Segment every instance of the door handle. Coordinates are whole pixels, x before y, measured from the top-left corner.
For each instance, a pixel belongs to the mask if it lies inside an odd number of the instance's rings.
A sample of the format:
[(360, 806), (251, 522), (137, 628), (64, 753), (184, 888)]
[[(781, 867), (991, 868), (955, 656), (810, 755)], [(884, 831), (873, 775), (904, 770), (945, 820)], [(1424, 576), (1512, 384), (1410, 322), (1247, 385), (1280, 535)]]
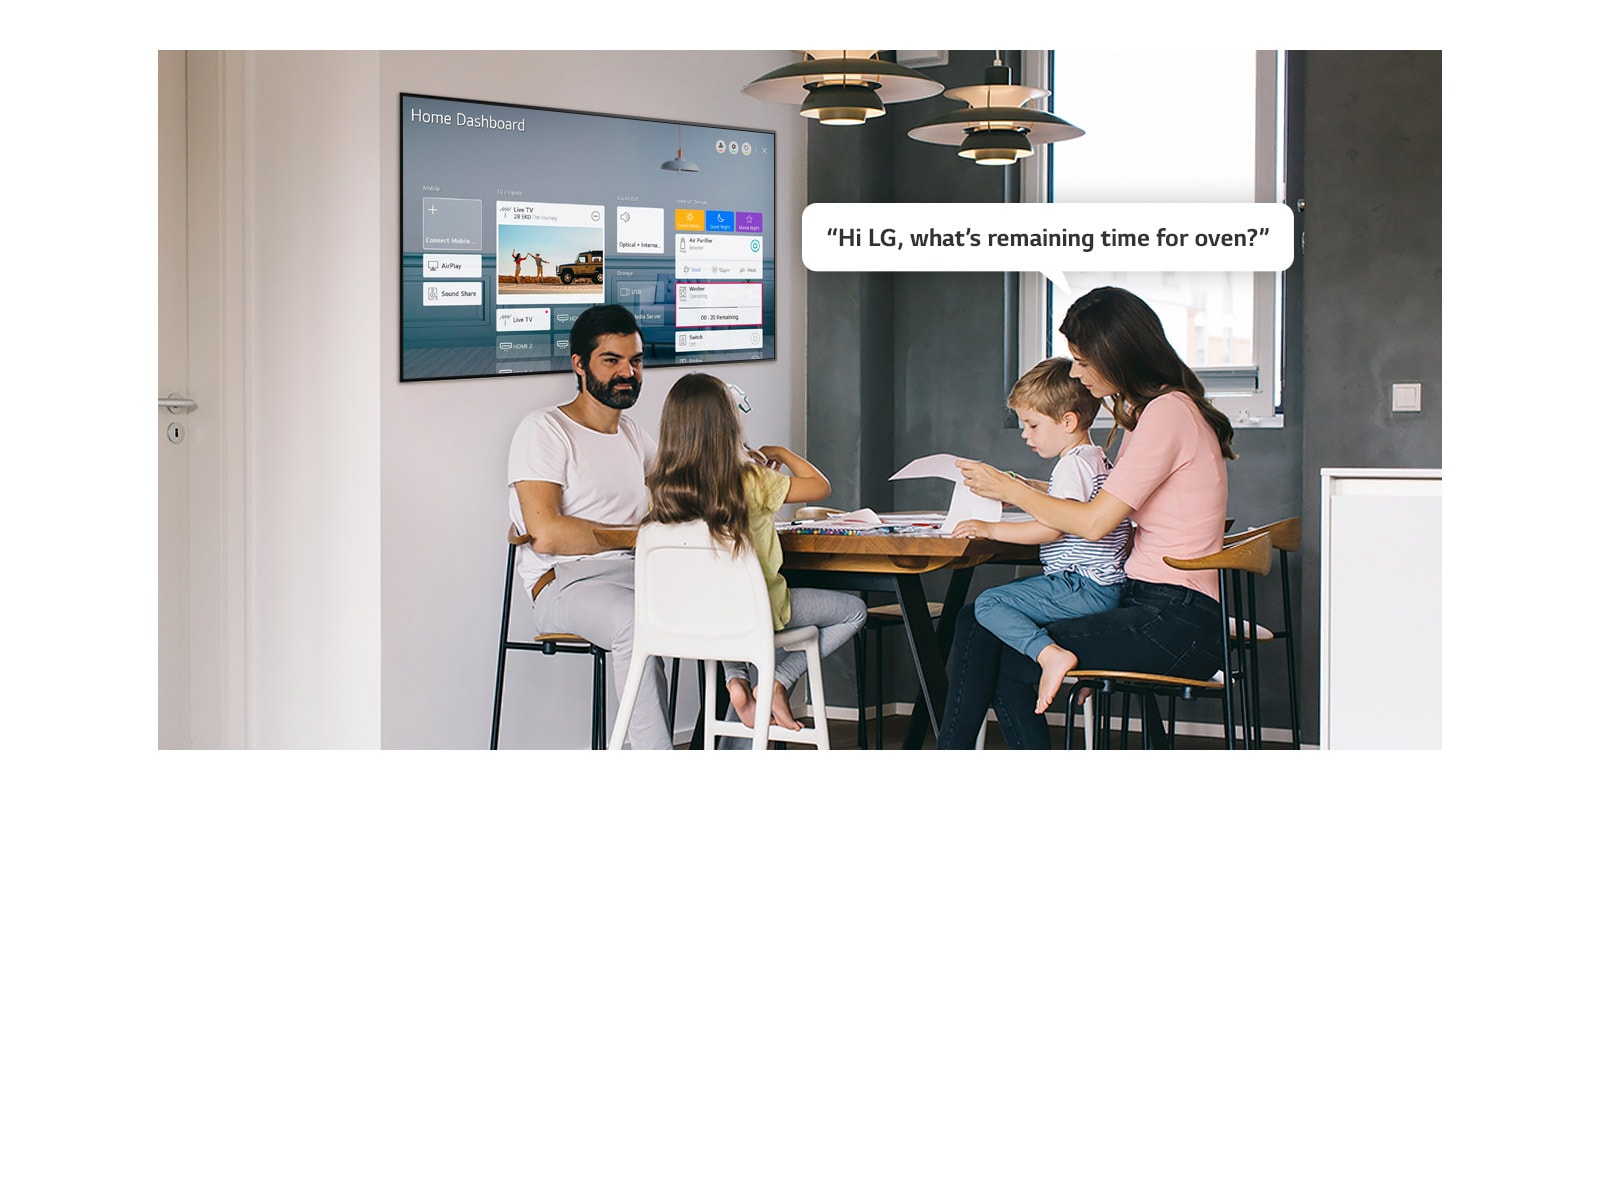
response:
[(174, 396), (175, 397), (158, 398), (158, 406), (165, 408), (171, 413), (175, 414), (181, 411), (186, 412), (196, 408), (197, 404), (194, 400)]

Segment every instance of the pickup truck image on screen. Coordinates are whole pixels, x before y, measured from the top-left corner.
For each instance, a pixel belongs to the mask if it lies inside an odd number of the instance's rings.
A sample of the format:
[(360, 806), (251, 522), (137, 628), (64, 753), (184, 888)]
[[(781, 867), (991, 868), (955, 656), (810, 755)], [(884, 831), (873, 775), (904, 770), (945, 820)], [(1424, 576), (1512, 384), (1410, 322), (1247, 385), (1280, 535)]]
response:
[[(585, 308), (608, 302), (628, 307), (638, 321), (647, 366), (715, 366), (776, 358), (776, 145), (774, 132), (412, 94), (400, 94), (400, 380), (413, 381), (563, 372), (570, 370), (570, 330)], [(695, 170), (665, 170), (661, 163), (678, 159), (694, 162)]]

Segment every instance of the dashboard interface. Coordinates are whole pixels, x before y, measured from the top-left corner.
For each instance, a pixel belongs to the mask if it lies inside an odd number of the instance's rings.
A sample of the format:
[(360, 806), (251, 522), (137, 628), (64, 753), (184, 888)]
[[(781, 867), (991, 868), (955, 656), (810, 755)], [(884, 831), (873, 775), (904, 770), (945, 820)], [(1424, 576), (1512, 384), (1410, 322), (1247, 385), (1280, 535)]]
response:
[(569, 328), (585, 308), (599, 303), (621, 303), (637, 316), (649, 365), (697, 365), (773, 359), (776, 355), (774, 241), (776, 166), (774, 132), (404, 94), (400, 95), (401, 381), (410, 381), (565, 371), (570, 369)]

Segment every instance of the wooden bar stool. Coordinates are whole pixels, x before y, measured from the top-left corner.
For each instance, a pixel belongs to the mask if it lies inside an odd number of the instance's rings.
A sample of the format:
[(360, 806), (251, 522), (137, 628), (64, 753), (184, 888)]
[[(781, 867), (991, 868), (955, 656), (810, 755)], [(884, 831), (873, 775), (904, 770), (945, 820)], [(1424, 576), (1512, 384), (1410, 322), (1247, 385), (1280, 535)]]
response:
[(533, 651), (547, 655), (568, 654), (589, 656), (593, 662), (591, 712), (591, 750), (605, 749), (606, 744), (606, 650), (579, 635), (567, 633), (546, 633), (535, 636), (530, 642), (509, 640), (509, 627), (515, 571), (516, 548), (530, 539), (513, 526), (508, 529), (508, 547), (494, 697), (490, 750), (498, 749), (506, 656), (508, 651)]
[[(1097, 738), (1108, 743), (1110, 702), (1116, 692), (1138, 696), (1144, 709), (1144, 746), (1158, 746), (1157, 734), (1165, 732), (1155, 699), (1165, 695), (1174, 708), (1177, 700), (1221, 698), (1227, 748), (1259, 746), (1259, 730), (1249, 688), (1250, 651), (1245, 638), (1255, 627), (1254, 577), (1269, 572), (1273, 554), (1271, 538), (1264, 532), (1252, 533), (1217, 552), (1193, 559), (1163, 558), (1174, 569), (1218, 571), (1219, 596), (1218, 626), (1224, 658), (1221, 679), (1194, 679), (1119, 670), (1075, 669), (1070, 675), (1071, 695), (1068, 700), (1066, 733), (1069, 743), (1078, 696), (1085, 686), (1092, 691), (1085, 705), (1085, 746), (1093, 748)], [(1234, 627), (1236, 616), (1244, 626)]]
[[(568, 633), (546, 633), (536, 636), (530, 641), (512, 641), (508, 638), (514, 576), (516, 547), (529, 541), (528, 534), (519, 533), (513, 526), (508, 529), (508, 550), (494, 700), (490, 750), (498, 749), (506, 652), (511, 651), (536, 651), (545, 655), (570, 654), (590, 656), (594, 663), (591, 708), (591, 750), (603, 750), (607, 746), (606, 719), (607, 707), (606, 674), (607, 650), (579, 635)], [(673, 659), (669, 679), (668, 726), (675, 723), (679, 678), (679, 660)]]
[[(1268, 535), (1275, 553), (1279, 570), (1283, 626), (1280, 630), (1274, 631), (1259, 626), (1254, 630), (1253, 640), (1255, 644), (1277, 644), (1280, 640), (1287, 657), (1288, 687), (1293, 745), (1298, 750), (1302, 745), (1302, 729), (1299, 704), (1298, 668), (1290, 564), (1290, 555), (1299, 551), (1302, 540), (1302, 523), (1300, 517), (1290, 517), (1224, 537), (1227, 544), (1260, 534)], [(1259, 677), (1253, 689), (1259, 699)]]

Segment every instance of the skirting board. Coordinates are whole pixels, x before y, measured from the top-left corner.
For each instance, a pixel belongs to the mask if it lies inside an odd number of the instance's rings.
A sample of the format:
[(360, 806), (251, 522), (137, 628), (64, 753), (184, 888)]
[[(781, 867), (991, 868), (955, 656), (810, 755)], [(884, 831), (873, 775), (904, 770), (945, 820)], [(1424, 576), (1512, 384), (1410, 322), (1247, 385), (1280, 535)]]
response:
[[(1225, 733), (1221, 723), (1178, 721), (1177, 732), (1182, 735), (1211, 738), (1221, 740)], [(854, 707), (840, 706), (829, 706), (826, 712), (830, 720), (856, 722), (858, 712)], [(1262, 734), (1264, 741), (1292, 744), (1293, 736), (1290, 729), (1264, 728)], [(898, 702), (885, 705), (884, 716), (909, 716), (913, 710), (911, 703)], [(1051, 726), (1064, 726), (1065, 714), (1047, 712), (1045, 718)], [(1134, 717), (1129, 720), (1129, 733), (1143, 732), (1140, 718)], [(1120, 733), (1121, 717), (1115, 717), (1111, 719), (1112, 728)], [(877, 711), (869, 706), (865, 711), (868, 720), (875, 720)], [(988, 722), (997, 723), (997, 719), (992, 709), (987, 716)], [(1082, 713), (1077, 718), (1075, 728), (1082, 730)], [(1315, 749), (1313, 745), (1302, 742), (1302, 749)]]

